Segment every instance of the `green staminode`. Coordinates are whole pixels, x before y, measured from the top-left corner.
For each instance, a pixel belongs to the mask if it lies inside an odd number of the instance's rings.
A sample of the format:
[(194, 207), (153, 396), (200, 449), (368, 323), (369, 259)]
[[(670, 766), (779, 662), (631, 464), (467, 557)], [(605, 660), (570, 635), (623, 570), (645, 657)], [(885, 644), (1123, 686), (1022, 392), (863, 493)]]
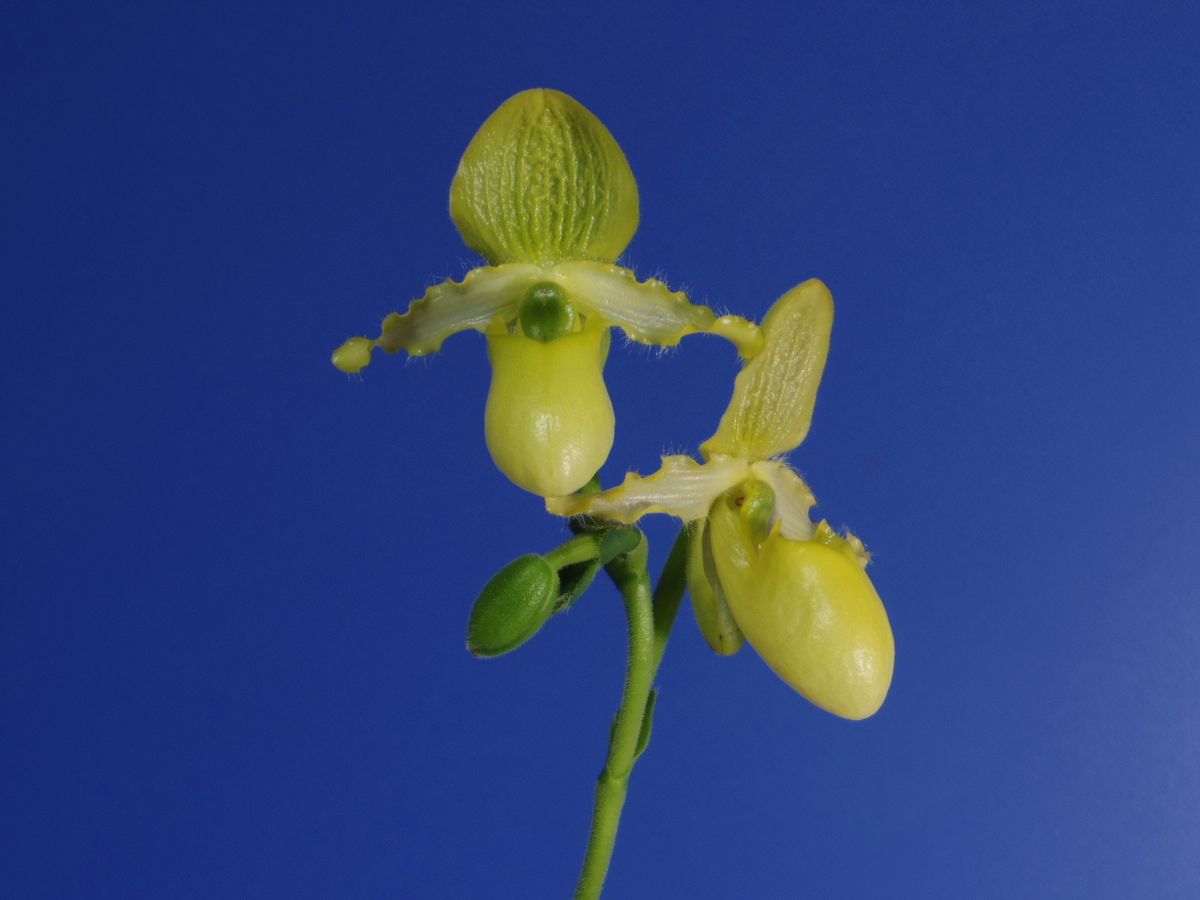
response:
[(519, 307), (518, 317), (523, 331), (526, 336), (541, 342), (548, 342), (570, 331), (575, 321), (574, 309), (563, 290), (556, 284), (549, 282), (539, 282), (531, 287), (526, 293)]
[(639, 205), (636, 181), (622, 151), (603, 123), (574, 99), (553, 89), (533, 89), (514, 95), (490, 116), (477, 133), (464, 153), (450, 190), (450, 213), (466, 243), (495, 265), (520, 261), (548, 265), (565, 260), (615, 261), (628, 244), (638, 227)]

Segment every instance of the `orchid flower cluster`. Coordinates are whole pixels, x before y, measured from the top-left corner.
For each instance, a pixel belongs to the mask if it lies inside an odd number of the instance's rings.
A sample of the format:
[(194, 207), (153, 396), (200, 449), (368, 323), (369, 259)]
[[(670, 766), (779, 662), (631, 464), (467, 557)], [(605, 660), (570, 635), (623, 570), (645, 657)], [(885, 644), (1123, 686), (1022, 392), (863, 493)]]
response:
[[(632, 171), (616, 140), (595, 116), (568, 95), (540, 88), (514, 95), (489, 117), (467, 147), (450, 188), (450, 214), (466, 243), (489, 262), (461, 279), (435, 285), (403, 313), (386, 316), (378, 338), (352, 337), (334, 352), (332, 361), (342, 372), (359, 373), (377, 349), (419, 356), (436, 352), (447, 337), (466, 329), (484, 332), (493, 373), (483, 421), (487, 445), (496, 466), (516, 485), (545, 499), (547, 511), (568, 518), (575, 537), (549, 553), (521, 556), (494, 576), (477, 599), (468, 624), (468, 648), (478, 656), (500, 656), (529, 640), (551, 616), (576, 602), (603, 566), (623, 594), (630, 624), (630, 671), (600, 782), (579, 896), (598, 896), (608, 867), (629, 772), (648, 743), (656, 693), (651, 686), (682, 594), (689, 593), (699, 629), (716, 654), (731, 655), (748, 642), (783, 681), (820, 708), (847, 719), (864, 719), (879, 710), (892, 680), (894, 645), (888, 618), (866, 571), (870, 557), (861, 540), (809, 515), (816, 501), (806, 482), (782, 459), (807, 436), (834, 320), (832, 296), (821, 281), (807, 280), (779, 297), (759, 326), (739, 316), (720, 316), (655, 279), (643, 281), (616, 263), (639, 225), (639, 197)], [(612, 450), (616, 419), (603, 376), (613, 327), (637, 343), (666, 348), (693, 334), (710, 334), (732, 342), (743, 363), (715, 434), (699, 446), (701, 461), (682, 455), (666, 456), (653, 476), (628, 475), (622, 484), (604, 491), (595, 477)], [(674, 516), (685, 523), (657, 586), (650, 592), (645, 537), (635, 523), (650, 513)]]

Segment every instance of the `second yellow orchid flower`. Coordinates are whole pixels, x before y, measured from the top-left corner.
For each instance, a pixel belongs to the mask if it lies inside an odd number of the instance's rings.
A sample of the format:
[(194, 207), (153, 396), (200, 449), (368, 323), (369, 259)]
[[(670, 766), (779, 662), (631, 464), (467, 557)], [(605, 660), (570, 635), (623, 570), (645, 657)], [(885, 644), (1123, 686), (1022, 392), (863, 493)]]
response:
[(695, 524), (688, 563), (688, 582), (700, 628), (717, 653), (733, 653), (746, 639), (783, 680), (816, 705), (844, 718), (863, 719), (878, 711), (890, 686), (894, 663), (894, 640), (883, 604), (864, 570), (870, 558), (856, 536), (836, 534), (825, 521), (814, 525), (808, 514), (816, 500), (804, 480), (777, 457), (799, 445), (807, 434), (826, 358), (833, 317), (833, 299), (822, 282), (810, 279), (776, 301), (762, 324), (764, 344), (738, 374), (732, 397), (715, 435), (702, 445), (703, 464), (685, 456), (664, 456), (660, 471), (646, 478), (630, 474), (621, 486), (601, 493), (551, 499), (547, 508), (560, 515), (587, 514), (630, 524), (648, 513), (668, 513)]

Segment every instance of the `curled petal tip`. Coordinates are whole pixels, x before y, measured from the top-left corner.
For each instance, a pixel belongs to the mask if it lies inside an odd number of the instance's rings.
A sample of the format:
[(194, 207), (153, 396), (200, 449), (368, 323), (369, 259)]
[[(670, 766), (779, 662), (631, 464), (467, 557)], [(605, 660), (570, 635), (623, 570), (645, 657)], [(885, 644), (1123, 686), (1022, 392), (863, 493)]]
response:
[(357, 374), (370, 363), (374, 341), (364, 337), (355, 337), (347, 340), (332, 354), (331, 361), (334, 366), (346, 374)]

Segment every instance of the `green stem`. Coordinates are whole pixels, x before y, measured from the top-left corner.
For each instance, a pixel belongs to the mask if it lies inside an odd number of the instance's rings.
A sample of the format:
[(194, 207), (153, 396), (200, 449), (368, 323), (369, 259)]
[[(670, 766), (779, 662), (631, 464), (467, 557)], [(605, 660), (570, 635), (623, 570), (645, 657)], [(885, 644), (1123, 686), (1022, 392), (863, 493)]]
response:
[(583, 533), (545, 554), (545, 558), (552, 568), (559, 569), (596, 558), (599, 553), (600, 539), (595, 533)]
[(598, 779), (591, 830), (583, 867), (575, 895), (578, 900), (591, 900), (600, 896), (611, 860), (621, 814), (627, 794), (629, 776), (639, 755), (644, 719), (654, 680), (684, 591), (687, 548), (690, 531), (685, 528), (678, 537), (661, 575), (657, 589), (651, 594), (644, 547), (616, 559), (607, 566), (607, 571), (621, 592), (625, 602), (629, 632), (629, 659), (622, 701), (613, 724), (607, 761)]

